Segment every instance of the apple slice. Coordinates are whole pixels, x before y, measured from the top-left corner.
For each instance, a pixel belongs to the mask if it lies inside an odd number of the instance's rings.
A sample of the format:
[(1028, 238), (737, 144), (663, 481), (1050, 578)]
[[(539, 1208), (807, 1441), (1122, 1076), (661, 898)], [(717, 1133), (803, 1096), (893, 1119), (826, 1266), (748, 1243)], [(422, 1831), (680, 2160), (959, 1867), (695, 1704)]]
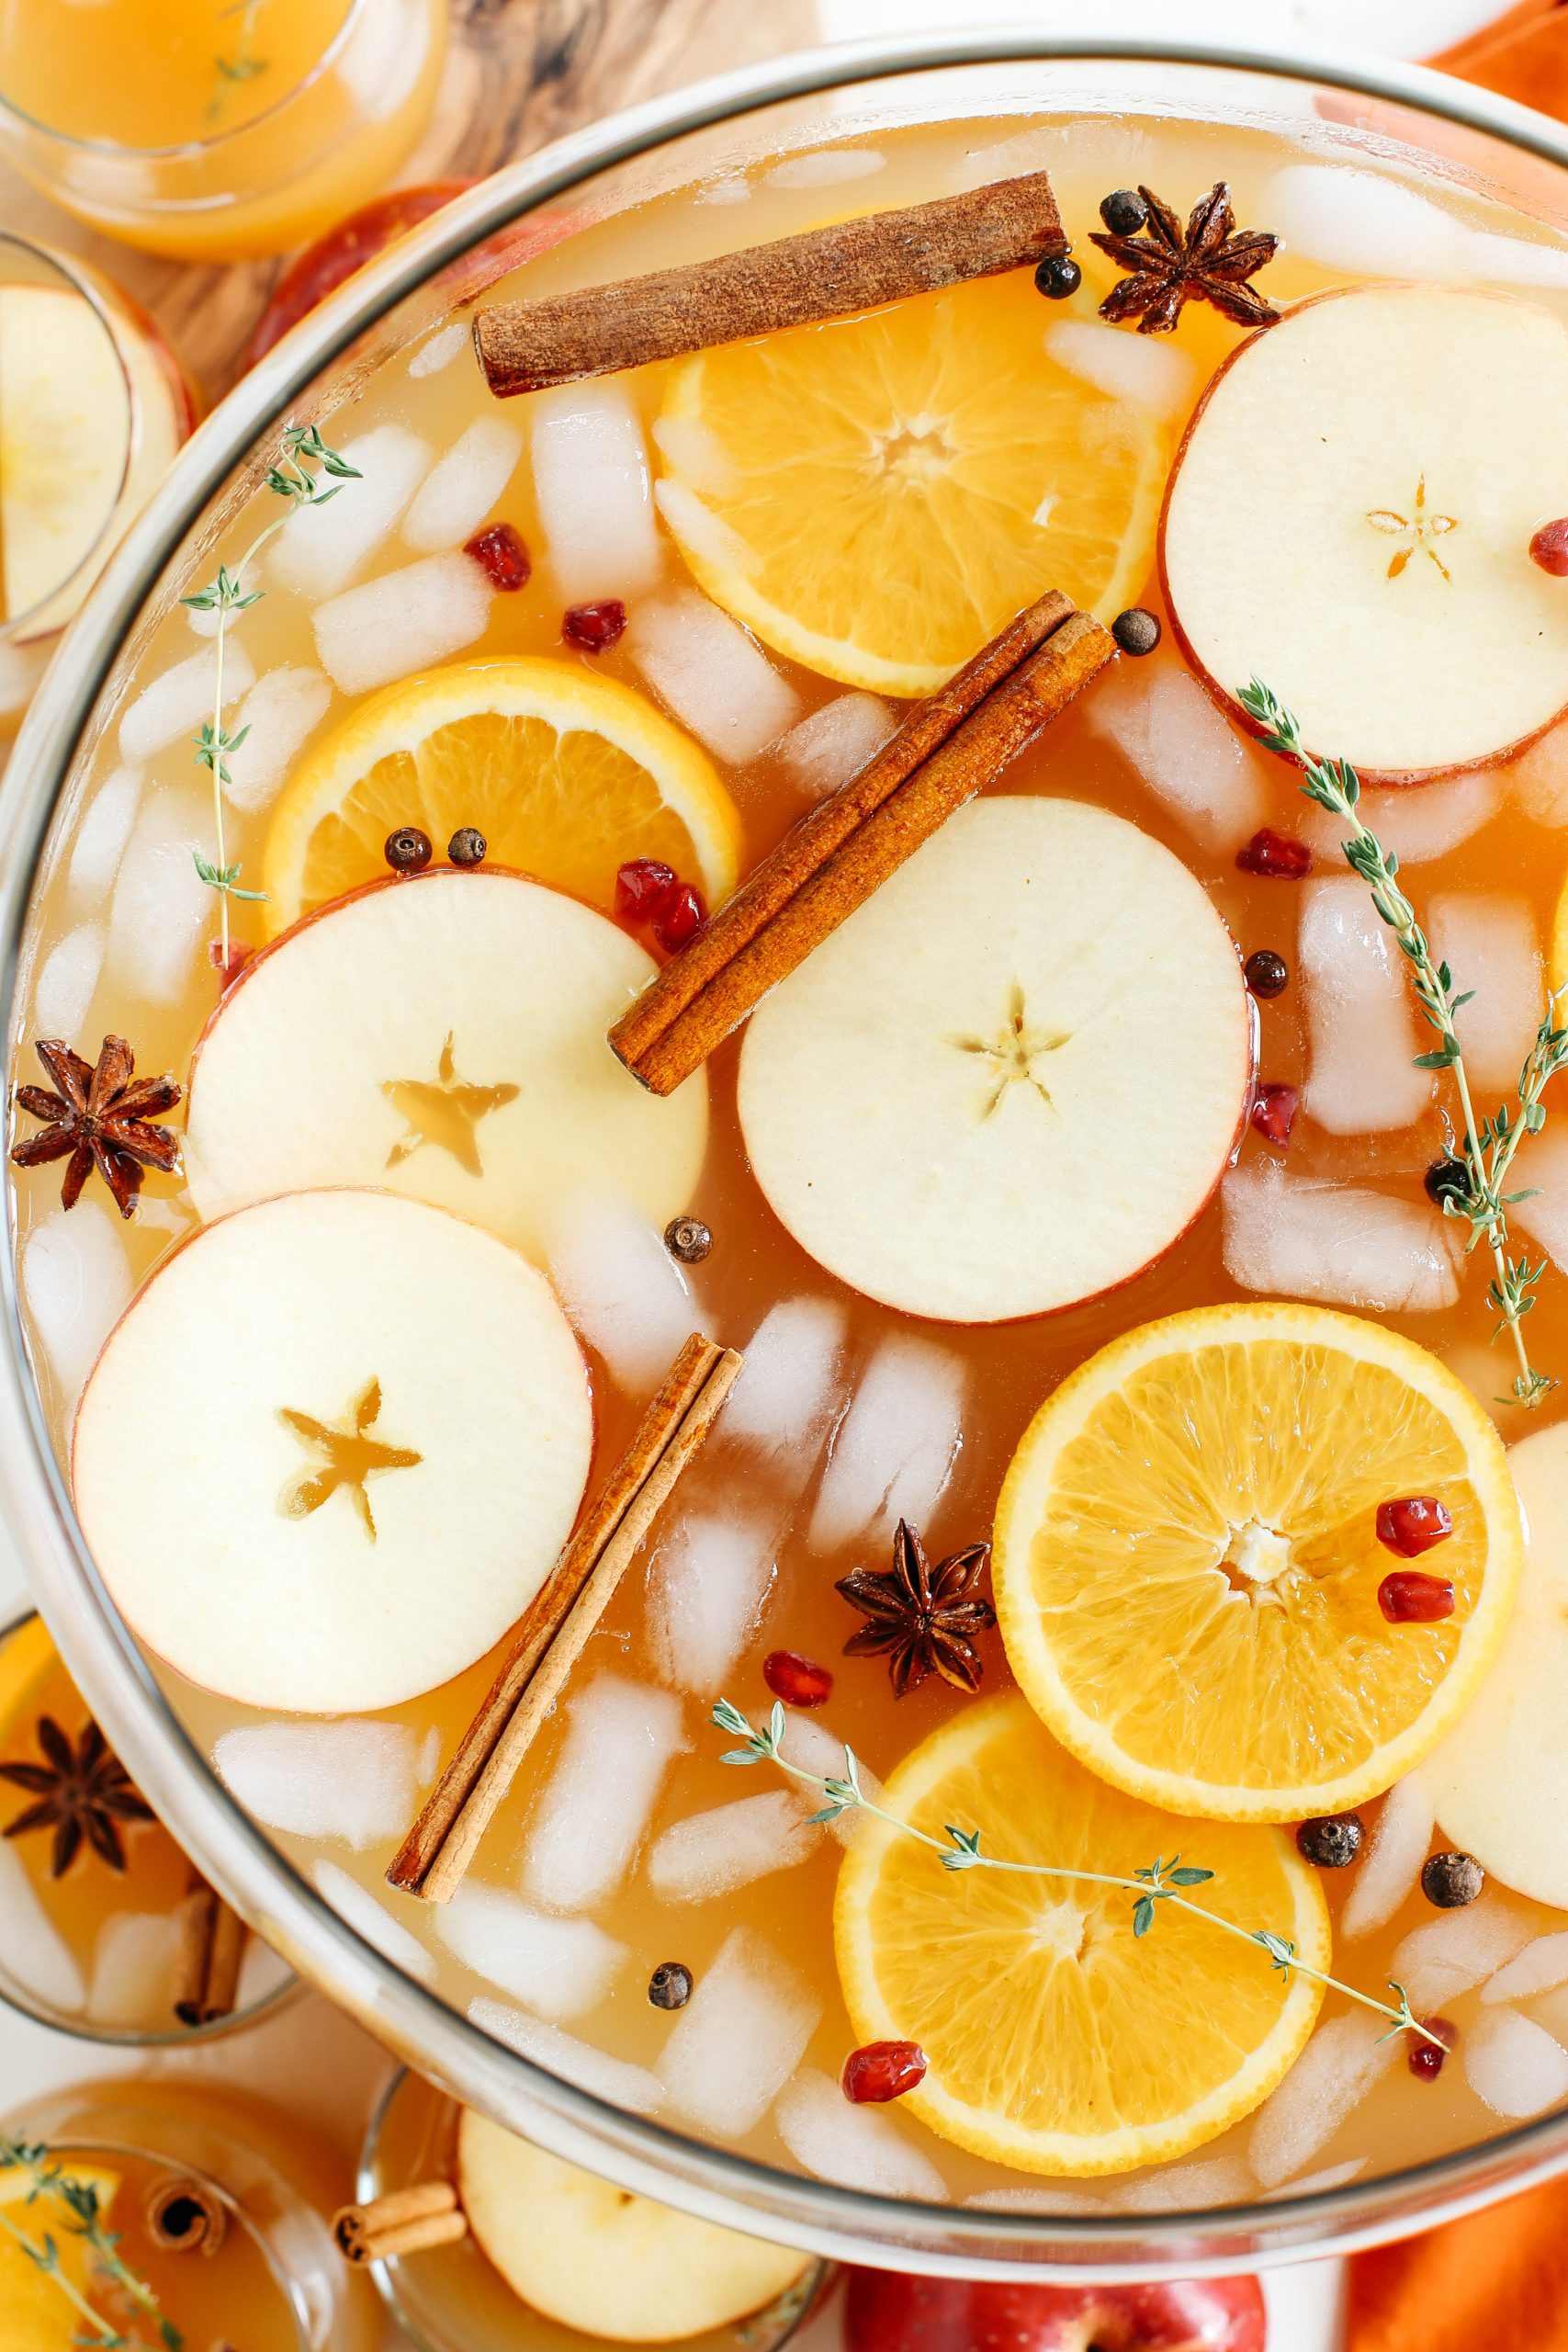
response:
[(637, 2344), (673, 2342), (727, 2326), (770, 2303), (806, 2273), (812, 2257), (698, 2220), (618, 2188), (511, 2134), (473, 2110), (464, 2110), (458, 2134), (458, 2196), (478, 2245), (515, 2293), (536, 2310), (585, 2335)]
[(1239, 346), (1214, 377), (1190, 423), (1169, 484), (1160, 528), (1160, 562), (1170, 618), (1186, 655), (1211, 687), (1228, 702), (1257, 675), (1295, 713), (1311, 751), (1347, 758), (1368, 777), (1407, 780), (1503, 759), (1553, 722), (1568, 706), (1568, 592), (1529, 559), (1529, 538), (1542, 521), (1568, 511), (1568, 324), (1549, 311), (1509, 297), (1434, 285), (1381, 285), (1344, 289), (1307, 300)]
[(51, 599), (84, 564), (113, 517), (126, 473), (130, 444), (130, 415), (126, 374), (108, 327), (85, 299), (60, 286), (12, 284), (0, 287), (0, 578), (6, 623), (14, 623)]
[(1028, 2281), (962, 2281), (852, 2268), (845, 2302), (845, 2340), (850, 2352), (974, 2352), (976, 2346), (1006, 2346), (1009, 2352), (1085, 2352), (1085, 2346), (1116, 2352), (1265, 2352), (1268, 2310), (1256, 2276), (1140, 2280), (1111, 2285), (1042, 2285)]
[(1114, 1289), (1161, 1256), (1194, 1221), (1214, 1192), (1240, 1131), (1250, 1072), (1250, 1026), (1236, 950), (1205, 892), (1173, 854), (1122, 818), (1071, 801), (1005, 796), (964, 808), (759, 1006), (745, 1035), (738, 1102), (747, 1152), (770, 1204), (806, 1250), (854, 1288), (894, 1307), (944, 1320), (990, 1323), (1064, 1308)]
[[(1568, 1815), (1550, 1792), (1562, 1789), (1568, 1768), (1568, 1716), (1562, 1698), (1568, 1684), (1568, 1423), (1560, 1422), (1511, 1446), (1507, 1457), (1523, 1509), (1526, 1539), (1524, 1566), (1514, 1611), (1500, 1653), (1473, 1702), (1419, 1770), (1448, 1843), (1472, 1855), (1504, 1884), (1556, 1908), (1568, 1908)], [(1419, 1564), (1441, 1575), (1441, 1549)]]
[(508, 1245), (460, 1219), (391, 1193), (346, 1190), (296, 1193), (247, 1209), (198, 1232), (161, 1264), (109, 1337), (82, 1397), (73, 1437), (73, 1476), (78, 1520), (111, 1596), (141, 1640), (191, 1681), (248, 1705), (304, 1713), (373, 1711), (393, 1705), (446, 1680), (484, 1654), (528, 1605), (569, 1534), (586, 1484), (593, 1442), (587, 1368), (545, 1279)]
[(534, 1255), (544, 1250), (554, 1222), (582, 1197), (611, 1184), (658, 1229), (689, 1205), (706, 1145), (706, 1080), (697, 1076), (666, 1100), (649, 1095), (615, 1059), (604, 1032), (655, 972), (651, 959), (611, 921), (571, 898), (504, 870), (434, 868), (412, 879), (378, 882), (306, 918), (243, 968), (198, 1042), (190, 1077), (186, 1159), (192, 1201), (204, 1219), (281, 1192), (335, 1184), (387, 1186), (471, 1216)]

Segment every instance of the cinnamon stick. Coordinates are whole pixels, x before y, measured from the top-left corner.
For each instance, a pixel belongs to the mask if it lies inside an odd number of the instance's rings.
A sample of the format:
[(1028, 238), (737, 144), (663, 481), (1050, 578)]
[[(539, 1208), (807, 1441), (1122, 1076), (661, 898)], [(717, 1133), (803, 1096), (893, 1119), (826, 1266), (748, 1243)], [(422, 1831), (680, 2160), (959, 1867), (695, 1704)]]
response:
[(459, 2205), (456, 2189), (447, 2182), (432, 2181), (387, 2194), (368, 2203), (345, 2206), (335, 2214), (332, 2226), (334, 2241), (344, 2259), (355, 2267), (460, 2240), (468, 2234), (468, 2222)]
[(609, 1032), (609, 1044), (626, 1069), (655, 1094), (667, 1094), (692, 1074), (774, 987), (1071, 701), (1114, 655), (1114, 640), (1098, 623), (1054, 591), (1022, 614), (945, 686), (916, 708), (868, 764), (792, 830), (694, 939), (666, 966)]
[(492, 305), (477, 315), (474, 341), (490, 389), (498, 399), (670, 358), (740, 339), (859, 312), (961, 281), (1031, 266), (1068, 250), (1047, 174), (1040, 172), (989, 184), (975, 191), (858, 218), (721, 256), (554, 298)]
[(179, 1945), (173, 2007), (176, 2018), (186, 2026), (198, 2027), (232, 2014), (236, 2003), (239, 1976), (247, 1931), (243, 1922), (199, 1873), (192, 1872), (186, 1894), (179, 1909)]
[(645, 1412), (626, 1452), (584, 1514), (557, 1565), (521, 1620), (511, 1651), (490, 1692), (386, 1874), (390, 1885), (432, 1902), (449, 1900), (549, 1708), (663, 1503), (705, 1437), (739, 1369), (740, 1357), (695, 1334), (688, 1340)]
[(146, 2192), (145, 2215), (148, 2236), (154, 2246), (168, 2253), (198, 2253), (208, 2257), (217, 2254), (225, 2238), (228, 2219), (226, 2207), (209, 2184), (188, 2175), (172, 2174), (156, 2180)]

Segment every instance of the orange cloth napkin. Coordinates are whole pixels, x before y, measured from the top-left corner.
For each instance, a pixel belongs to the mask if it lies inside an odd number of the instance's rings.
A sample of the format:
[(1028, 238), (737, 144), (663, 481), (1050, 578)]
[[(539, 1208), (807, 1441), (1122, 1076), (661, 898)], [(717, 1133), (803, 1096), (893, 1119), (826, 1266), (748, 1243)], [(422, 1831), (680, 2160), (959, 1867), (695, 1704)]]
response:
[(1412, 2240), (1354, 2256), (1349, 2264), (1347, 2352), (1568, 2352), (1568, 2183), (1567, 2179), (1551, 2183)]
[(1568, 119), (1568, 6), (1563, 0), (1524, 0), (1478, 33), (1428, 60), (1430, 64), (1561, 119)]

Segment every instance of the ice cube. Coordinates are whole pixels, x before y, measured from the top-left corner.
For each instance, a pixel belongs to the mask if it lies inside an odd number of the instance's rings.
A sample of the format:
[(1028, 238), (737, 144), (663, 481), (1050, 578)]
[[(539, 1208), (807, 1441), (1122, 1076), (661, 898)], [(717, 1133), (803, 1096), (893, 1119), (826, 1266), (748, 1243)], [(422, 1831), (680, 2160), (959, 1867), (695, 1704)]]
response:
[(649, 1650), (663, 1679), (709, 1700), (719, 1695), (761, 1619), (777, 1573), (773, 1524), (751, 1519), (692, 1513), (678, 1521), (660, 1542), (647, 1578)]
[(684, 2120), (717, 2136), (736, 2137), (753, 2129), (798, 2065), (821, 2014), (821, 2003), (807, 1983), (754, 1930), (743, 1927), (733, 1929), (706, 1970), (699, 1973), (692, 1998), (677, 2017), (657, 2067), (670, 2104)]
[(1255, 2192), (1255, 2179), (1249, 2165), (1238, 2155), (1221, 2155), (1189, 2163), (1173, 2165), (1138, 2177), (1112, 2192), (1112, 2201), (1122, 2210), (1145, 2212), (1199, 2211), (1247, 2200)]
[[(1358, 806), (1362, 821), (1405, 867), (1442, 856), (1483, 828), (1497, 811), (1504, 795), (1504, 778), (1498, 770), (1482, 770), (1418, 787), (1363, 787)], [(1343, 869), (1342, 844), (1348, 833), (1343, 820), (1303, 797), (1291, 814), (1291, 829), (1305, 839), (1330, 875)]]
[(1394, 1784), (1385, 1796), (1340, 1918), (1340, 1934), (1351, 1939), (1365, 1935), (1392, 1918), (1413, 1890), (1430, 1846), (1434, 1826), (1434, 1809), (1429, 1792), (1418, 1774), (1412, 1772)]
[(1568, 284), (1568, 254), (1560, 244), (1521, 237), (1472, 232), (1470, 237), (1464, 262), (1467, 275), (1496, 283), (1562, 287)]
[(784, 732), (799, 718), (800, 697), (773, 667), (750, 633), (693, 589), (676, 589), (636, 609), (626, 635), (626, 646), (646, 678), (678, 719), (719, 756), (734, 764), (743, 763)]
[(106, 965), (113, 983), (148, 1002), (172, 1004), (186, 988), (208, 923), (217, 923), (217, 897), (197, 870), (196, 854), (212, 860), (216, 847), (210, 808), (204, 794), (193, 786), (164, 786), (149, 795), (137, 818), (115, 882), (110, 906)]
[(1078, 2190), (1063, 2188), (1053, 2182), (1041, 2181), (1036, 2187), (991, 2188), (966, 2197), (962, 2202), (976, 2210), (1066, 2217), (1104, 2215), (1108, 2210), (1104, 2200)]
[[(203, 723), (212, 720), (217, 685), (217, 647), (210, 644), (169, 667), (143, 686), (127, 706), (120, 719), (118, 737), (120, 758), (128, 764), (141, 763), (186, 737), (195, 738)], [(233, 640), (225, 644), (223, 662), (223, 693), (225, 708), (254, 683), (254, 666), (243, 644)]]
[(1190, 356), (1168, 344), (1129, 334), (1122, 328), (1091, 320), (1065, 318), (1046, 327), (1043, 339), (1047, 354), (1061, 368), (1116, 400), (1126, 401), (1164, 417), (1186, 413), (1197, 389), (1197, 371)]
[(85, 2015), (92, 2023), (109, 2028), (138, 2029), (174, 2025), (173, 2005), (180, 1946), (180, 1923), (175, 1914), (117, 1911), (105, 1917), (95, 1940), (91, 1977), (85, 1999)]
[(1326, 2192), (1347, 2184), (1359, 2176), (1366, 2168), (1368, 2158), (1359, 2156), (1280, 2183), (1264, 2193), (1266, 2199), (1270, 2200)]
[(1002, 179), (1023, 176), (1034, 172), (1059, 169), (1062, 158), (1063, 133), (1055, 126), (1029, 130), (964, 151), (950, 174), (950, 184), (956, 192), (967, 192)]
[(961, 1419), (966, 1374), (962, 1358), (930, 1340), (899, 1334), (882, 1342), (860, 1378), (847, 1414), (838, 1428), (820, 1487), (807, 1540), (814, 1550), (832, 1550), (856, 1538), (891, 1532), (901, 1517), (919, 1527), (944, 1488), (962, 1442)]
[(0, 1839), (0, 1915), (5, 1920), (5, 1963), (18, 1984), (62, 2013), (80, 2013), (86, 2001), (86, 1988), (78, 1963), (40, 1904), (16, 1847)]
[(336, 1864), (321, 1859), (312, 1865), (311, 1876), (319, 1892), (331, 1907), (361, 1939), (399, 1969), (420, 1981), (431, 1981), (436, 1971), (435, 1955), (391, 1914), (389, 1902)]
[(412, 379), (419, 379), (441, 372), (455, 361), (465, 347), (471, 346), (472, 335), (471, 327), (466, 320), (457, 320), (440, 330), (422, 344), (410, 359), (407, 372)]
[(739, 1442), (762, 1449), (771, 1463), (790, 1464), (803, 1480), (812, 1467), (840, 1405), (847, 1311), (840, 1301), (799, 1296), (781, 1302), (771, 1308), (745, 1345), (741, 1369), (726, 1402), (720, 1430), (725, 1445)]
[(1249, 751), (1198, 684), (1183, 670), (1162, 664), (1122, 663), (1100, 682), (1102, 688), (1081, 706), (1088, 727), (1113, 742), (1145, 786), (1161, 800), (1208, 852), (1233, 854), (1261, 826), (1270, 808), (1270, 796), (1257, 754)]
[(662, 554), (654, 514), (648, 458), (638, 410), (623, 386), (601, 379), (534, 394), (529, 401), (533, 476), (545, 549), (563, 599), (569, 605), (597, 598), (634, 595), (649, 588), (661, 571)]
[(890, 706), (873, 695), (852, 692), (839, 695), (797, 723), (775, 745), (775, 753), (795, 785), (814, 797), (823, 797), (834, 791), (863, 767), (895, 731), (899, 720)]
[[(818, 1715), (784, 1710), (785, 1728), (780, 1750), (786, 1761), (825, 1781), (829, 1778), (843, 1778), (846, 1771), (845, 1745)], [(829, 1827), (835, 1838), (847, 1846), (869, 1825), (869, 1815), (850, 1807)], [(857, 1753), (856, 1765), (861, 1792), (872, 1804), (880, 1802), (883, 1784)], [(770, 1709), (755, 1710), (750, 1719), (759, 1730), (769, 1720)], [(828, 1802), (825, 1794), (811, 1793), (810, 1811)]]
[(1404, 1126), (1417, 1119), (1431, 1102), (1432, 1073), (1414, 1068), (1414, 1057), (1433, 1041), (1420, 1030), (1405, 960), (1375, 910), (1370, 891), (1361, 878), (1348, 873), (1309, 882), (1302, 892), (1298, 976), (1309, 1039), (1309, 1070), (1303, 1106), (1316, 1124), (1337, 1134), (1371, 1133)]
[(752, 191), (745, 177), (738, 175), (715, 178), (698, 188), (694, 201), (719, 206), (730, 206), (749, 200)]
[(313, 602), (335, 597), (389, 538), (431, 466), (434, 453), (429, 443), (402, 426), (387, 423), (344, 442), (340, 455), (358, 470), (359, 479), (344, 481), (336, 495), (318, 505), (300, 506), (288, 518), (267, 558), (270, 581)]
[(821, 1831), (807, 1825), (802, 1802), (787, 1789), (777, 1789), (734, 1801), (676, 1822), (661, 1833), (649, 1852), (647, 1875), (653, 1893), (662, 1901), (705, 1901), (806, 1860), (818, 1848)]
[(1558, 830), (1568, 826), (1568, 723), (1560, 723), (1534, 741), (1512, 765), (1512, 783), (1515, 799), (1531, 820), (1546, 829)]
[(97, 904), (109, 891), (131, 831), (141, 794), (142, 777), (141, 769), (120, 766), (105, 778), (87, 800), (72, 850), (67, 874), (67, 887), (73, 899)]
[(756, 551), (725, 518), (716, 514), (689, 484), (668, 477), (655, 483), (654, 497), (659, 512), (673, 536), (705, 565), (747, 577), (757, 571), (761, 559)]
[(1470, 1002), (1461, 1007), (1454, 1020), (1472, 1086), (1486, 1091), (1512, 1091), (1546, 1009), (1542, 960), (1532, 909), (1523, 896), (1468, 892), (1436, 894), (1428, 904), (1427, 930), (1435, 954), (1450, 964), (1458, 993), (1474, 992)]
[(466, 1967), (551, 2022), (577, 2017), (596, 2006), (630, 1954), (626, 1948), (590, 1920), (547, 1917), (505, 1891), (468, 1879), (446, 1905), (434, 1908), (433, 1923), (441, 1940)]
[(1519, 1186), (1530, 1188), (1534, 1196), (1511, 1205), (1508, 1218), (1542, 1247), (1560, 1268), (1568, 1269), (1568, 1130), (1550, 1125), (1541, 1135), (1529, 1138), (1522, 1160), (1515, 1162)]
[(547, 1263), (552, 1283), (579, 1335), (602, 1355), (616, 1383), (639, 1398), (652, 1393), (686, 1340), (704, 1321), (686, 1279), (661, 1238), (625, 1199), (603, 1194), (577, 1200), (553, 1230), (548, 1240)]
[(1420, 2016), (1442, 2011), (1448, 2003), (1495, 1974), (1525, 1949), (1531, 1938), (1530, 1917), (1505, 1895), (1490, 1887), (1475, 1903), (1438, 1914), (1407, 1934), (1394, 1950), (1387, 1973), (1405, 1987), (1412, 2007)]
[(739, 483), (739, 471), (727, 447), (711, 425), (699, 416), (666, 415), (655, 420), (651, 436), (673, 470), (701, 496), (727, 496)]
[(773, 2119), (785, 2147), (804, 2169), (828, 2181), (880, 2194), (941, 2203), (947, 2199), (947, 2184), (928, 2155), (913, 2143), (892, 2116), (874, 2106), (854, 2106), (826, 2072), (807, 2067), (779, 2093)]
[(264, 807), (277, 790), (295, 759), (325, 714), (332, 698), (332, 684), (322, 672), (304, 665), (283, 665), (263, 675), (243, 700), (235, 715), (235, 728), (248, 727), (251, 731), (225, 761), (231, 780), (225, 787), (225, 797), (235, 808), (249, 812)]
[(34, 992), (34, 1023), (39, 1035), (74, 1040), (88, 1013), (106, 956), (107, 933), (100, 923), (84, 923), (68, 932), (50, 951), (39, 968)]
[(1568, 1931), (1556, 1931), (1534, 1938), (1483, 1984), (1480, 1997), (1483, 2005), (1527, 2000), (1568, 1983)]
[(657, 2075), (642, 2067), (616, 2058), (552, 2025), (482, 1996), (471, 2003), (467, 2015), (477, 2027), (555, 2075), (614, 2105), (636, 2113), (652, 2113), (663, 2100), (663, 2086)]
[(495, 417), (482, 416), (468, 426), (439, 459), (420, 488), (403, 520), (402, 536), (407, 544), (423, 554), (458, 548), (480, 527), (507, 487), (523, 452), (523, 434), (517, 426)]
[(1401, 276), (1444, 278), (1468, 275), (1467, 249), (1472, 235), (1456, 217), (1393, 177), (1369, 170), (1348, 168), (1337, 162), (1332, 164), (1301, 164), (1288, 165), (1269, 175), (1258, 211), (1292, 250), (1335, 267), (1384, 277), (1395, 255)]
[(74, 1402), (110, 1330), (129, 1303), (136, 1285), (118, 1213), (90, 1194), (68, 1212), (55, 1207), (28, 1232), (21, 1250), (21, 1289), (39, 1345), (62, 1397)]
[(1224, 1261), (1233, 1280), (1247, 1289), (1386, 1312), (1433, 1311), (1452, 1305), (1459, 1294), (1452, 1236), (1439, 1214), (1416, 1202), (1382, 1193), (1291, 1176), (1276, 1163), (1256, 1160), (1234, 1170), (1224, 1179), (1221, 1190)]
[(353, 588), (317, 606), (312, 618), (318, 658), (335, 684), (345, 693), (359, 694), (447, 659), (480, 638), (487, 625), (492, 592), (479, 566), (460, 552), (430, 557)]
[(865, 148), (827, 148), (786, 158), (763, 174), (761, 185), (788, 189), (839, 186), (872, 175), (885, 168), (886, 158), (879, 150)]
[(1568, 2051), (1538, 2022), (1509, 2008), (1495, 2008), (1481, 2018), (1461, 2036), (1460, 2052), (1467, 2082), (1484, 2105), (1502, 2117), (1518, 2120), (1541, 2113), (1568, 2100)]
[(1303, 2169), (1323, 2149), (1399, 2056), (1398, 2039), (1382, 2040), (1384, 2021), (1371, 2012), (1340, 2015), (1319, 2026), (1299, 2059), (1258, 2112), (1248, 2142), (1248, 2159), (1264, 2188), (1273, 2188)]
[(525, 1855), (523, 1883), (529, 1896), (551, 1911), (585, 1909), (615, 1891), (632, 1864), (670, 1764), (686, 1745), (681, 1702), (670, 1693), (603, 1671), (570, 1699), (567, 1731), (550, 1774), (535, 1803)]
[(400, 1836), (413, 1816), (418, 1792), (415, 1775), (416, 1736), (406, 1724), (342, 1717), (312, 1721), (279, 1720), (242, 1724), (220, 1735), (213, 1750), (213, 1765), (234, 1796), (255, 1818), (270, 1827), (304, 1838), (331, 1839), (361, 1849)]

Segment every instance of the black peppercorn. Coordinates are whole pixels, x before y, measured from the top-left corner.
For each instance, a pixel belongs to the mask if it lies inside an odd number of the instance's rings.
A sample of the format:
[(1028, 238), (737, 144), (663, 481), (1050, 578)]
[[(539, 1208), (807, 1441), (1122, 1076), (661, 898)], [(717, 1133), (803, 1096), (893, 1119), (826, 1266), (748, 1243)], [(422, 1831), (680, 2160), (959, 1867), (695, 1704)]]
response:
[(461, 829), (454, 833), (448, 844), (447, 856), (454, 865), (466, 868), (476, 866), (484, 861), (488, 848), (486, 838), (473, 827)]
[(1106, 229), (1115, 235), (1133, 236), (1145, 227), (1148, 215), (1146, 200), (1134, 189), (1120, 189), (1110, 194), (1100, 203), (1100, 215)]
[(1461, 1908), (1475, 1900), (1484, 1886), (1484, 1871), (1472, 1856), (1458, 1851), (1444, 1851), (1428, 1858), (1421, 1872), (1421, 1887), (1428, 1901), (1442, 1909)]
[(1432, 1163), (1426, 1171), (1424, 1184), (1427, 1196), (1435, 1205), (1441, 1207), (1446, 1200), (1460, 1198), (1470, 1191), (1469, 1172), (1463, 1160), (1454, 1157), (1446, 1157)]
[(694, 1988), (692, 1972), (682, 1963), (669, 1961), (657, 1966), (649, 1982), (648, 1997), (651, 2005), (664, 2010), (678, 2010), (687, 2004)]
[(1248, 956), (1244, 966), (1244, 978), (1247, 988), (1255, 998), (1268, 1000), (1276, 997), (1283, 991), (1289, 981), (1289, 968), (1284, 958), (1275, 951), (1260, 948)]
[(1318, 1869), (1344, 1869), (1356, 1860), (1363, 1840), (1364, 1829), (1361, 1816), (1355, 1813), (1310, 1818), (1297, 1826), (1296, 1844), (1303, 1858)]
[(1033, 284), (1041, 294), (1053, 300), (1067, 299), (1077, 291), (1081, 282), (1081, 271), (1078, 265), (1066, 254), (1048, 256), (1036, 266)]
[(682, 1263), (698, 1263), (706, 1258), (712, 1249), (712, 1234), (706, 1224), (694, 1216), (686, 1215), (674, 1218), (665, 1229), (664, 1241), (671, 1254)]
[(1134, 657), (1146, 655), (1157, 646), (1162, 633), (1159, 619), (1145, 608), (1133, 607), (1121, 612), (1111, 623), (1111, 635), (1122, 652)]
[(417, 827), (406, 826), (396, 830), (388, 836), (384, 847), (384, 859), (394, 873), (406, 876), (420, 872), (430, 864), (433, 854), (433, 845), (428, 835)]

